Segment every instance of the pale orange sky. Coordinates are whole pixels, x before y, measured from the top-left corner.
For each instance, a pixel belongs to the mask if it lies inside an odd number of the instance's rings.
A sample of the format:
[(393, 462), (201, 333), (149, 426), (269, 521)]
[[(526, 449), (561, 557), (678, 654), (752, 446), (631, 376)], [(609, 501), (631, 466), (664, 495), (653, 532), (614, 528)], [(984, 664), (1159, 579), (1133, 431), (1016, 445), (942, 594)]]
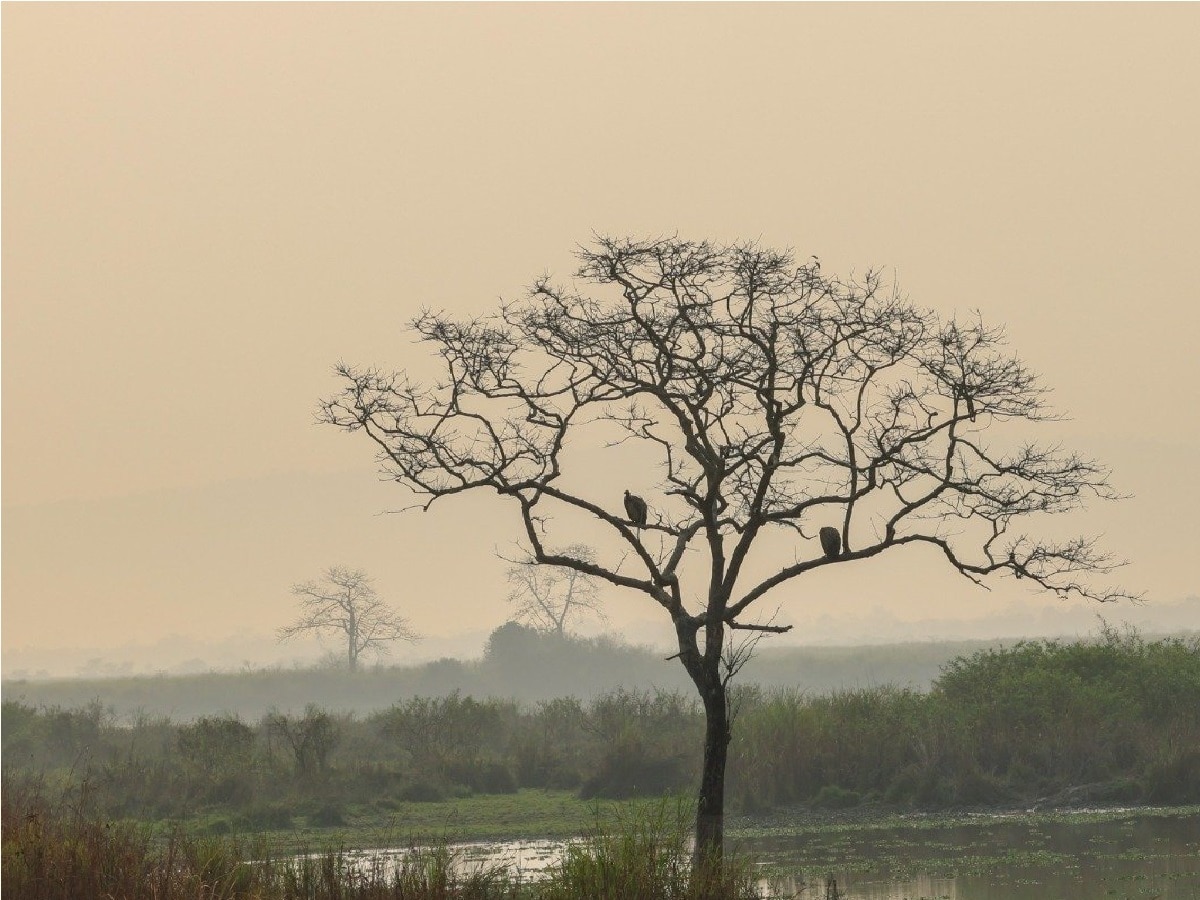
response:
[[(292, 615), (287, 587), (336, 562), (369, 569), (419, 628), (432, 634), (502, 623), (504, 517), (471, 500), (417, 518), (374, 515), (405, 502), (396, 487), (377, 483), (367, 442), (312, 424), (316, 400), (338, 388), (329, 369), (339, 360), (428, 370), (403, 325), (422, 305), (483, 313), (545, 271), (570, 276), (572, 248), (595, 232), (760, 240), (821, 256), (826, 272), (888, 265), (912, 298), (945, 312), (981, 309), (987, 320), (1006, 324), (1014, 347), (1045, 379), (1072, 420), (1047, 434), (1108, 461), (1131, 501), (1096, 508), (1078, 524), (1133, 561), (1120, 580), (1163, 602), (1196, 593), (1199, 428), (1196, 259), (1200, 236), (1200, 7), (1195, 4), (564, 5), (5, 4), (3, 10), (3, 647), (268, 632)], [(985, 595), (911, 557), (843, 573), (777, 599), (818, 609), (893, 607), (910, 615), (978, 611), (1027, 594), (1007, 586)], [(636, 598), (612, 600), (615, 624), (655, 618)]]

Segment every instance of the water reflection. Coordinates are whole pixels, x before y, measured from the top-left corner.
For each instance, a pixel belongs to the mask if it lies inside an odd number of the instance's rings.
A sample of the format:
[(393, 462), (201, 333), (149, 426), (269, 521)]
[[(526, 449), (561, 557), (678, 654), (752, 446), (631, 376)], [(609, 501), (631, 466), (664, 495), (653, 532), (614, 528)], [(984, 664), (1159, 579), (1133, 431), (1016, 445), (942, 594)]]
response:
[(777, 896), (823, 897), (827, 892), (817, 872), (828, 871), (836, 880), (840, 900), (916, 900), (921, 897), (954, 900), (1046, 900), (1102, 897), (1195, 900), (1200, 897), (1200, 816), (1140, 815), (1130, 819), (1103, 822), (1033, 821), (994, 816), (981, 817), (971, 824), (940, 827), (916, 819), (911, 828), (877, 828), (778, 836), (746, 840), (741, 846), (778, 869), (799, 871), (795, 877), (774, 879), (770, 889)]
[[(561, 861), (567, 847), (577, 840), (522, 840), (518, 841), (489, 841), (457, 843), (448, 845), (452, 868), (457, 874), (465, 876), (503, 869), (525, 881), (536, 881), (545, 876), (547, 870)], [(431, 851), (426, 847), (371, 849), (346, 851), (345, 855), (348, 861), (364, 870), (379, 868), (387, 871), (417, 854)]]
[[(903, 827), (868, 827), (795, 831), (733, 840), (734, 849), (757, 857), (769, 872), (779, 873), (763, 879), (764, 895), (812, 900), (1008, 900), (1075, 900), (1081, 898), (1200, 900), (1200, 815), (1185, 816), (1139, 813), (1123, 820), (1087, 822), (982, 815), (968, 824), (939, 825), (935, 819), (914, 817)], [(463, 874), (506, 868), (526, 881), (537, 880), (561, 859), (568, 841), (467, 842), (450, 846), (457, 870)], [(355, 854), (362, 864), (389, 865), (414, 850), (375, 850)]]
[(921, 875), (911, 880), (901, 881), (860, 882), (850, 886), (834, 877), (833, 879), (792, 877), (764, 879), (762, 883), (764, 896), (772, 898), (800, 898), (816, 900), (878, 900), (962, 900), (956, 888), (956, 879)]

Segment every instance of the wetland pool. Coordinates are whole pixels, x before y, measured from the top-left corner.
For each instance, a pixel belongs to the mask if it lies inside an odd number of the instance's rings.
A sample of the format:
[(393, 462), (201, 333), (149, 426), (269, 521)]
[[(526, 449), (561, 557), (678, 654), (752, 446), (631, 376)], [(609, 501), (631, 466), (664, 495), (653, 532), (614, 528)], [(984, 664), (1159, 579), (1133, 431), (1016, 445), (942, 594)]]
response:
[(848, 900), (1078, 900), (1097, 898), (1152, 898), (1159, 900), (1200, 900), (1200, 813), (1180, 814), (1132, 811), (1124, 818), (1076, 816), (978, 815), (940, 824), (936, 817), (913, 817), (910, 825), (813, 830), (798, 834), (772, 833), (746, 836), (740, 845), (776, 872), (793, 874), (771, 879), (772, 894), (824, 898), (826, 876), (836, 879), (839, 897)]
[[(767, 896), (848, 900), (1127, 900), (1200, 900), (1200, 810), (1151, 809), (1037, 814), (1029, 813), (894, 817), (874, 823), (735, 825), (727, 838), (731, 850), (753, 856), (762, 868), (764, 892)], [(449, 845), (461, 872), (506, 867), (524, 879), (536, 880), (543, 871), (557, 863), (567, 841), (474, 842)], [(363, 860), (403, 856), (406, 850), (374, 850), (353, 854)]]

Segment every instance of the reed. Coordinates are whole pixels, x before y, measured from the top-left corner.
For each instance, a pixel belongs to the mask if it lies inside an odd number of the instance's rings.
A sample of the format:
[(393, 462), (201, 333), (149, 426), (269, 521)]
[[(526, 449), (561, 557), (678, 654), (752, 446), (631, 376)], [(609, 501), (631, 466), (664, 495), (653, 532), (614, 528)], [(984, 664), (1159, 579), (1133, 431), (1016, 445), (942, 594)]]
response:
[(568, 847), (561, 863), (551, 871), (549, 879), (538, 887), (537, 900), (575, 900), (579, 898), (603, 898), (607, 900), (747, 900), (761, 896), (752, 860), (729, 853), (720, 865), (692, 866), (691, 806), (680, 800), (665, 799), (654, 807), (641, 809), (635, 814), (620, 818), (615, 826), (597, 826), (585, 841)]
[(86, 784), (55, 795), (43, 779), (8, 780), (3, 795), (2, 893), (9, 897), (35, 900), (586, 900), (749, 900), (758, 896), (751, 865), (736, 859), (723, 867), (692, 873), (683, 805), (669, 813), (665, 802), (657, 811), (623, 820), (614, 829), (597, 828), (584, 844), (573, 847), (545, 881), (524, 881), (503, 868), (469, 870), (448, 846), (419, 849), (400, 857), (363, 857), (338, 849), (316, 854), (280, 857), (230, 837), (199, 838), (178, 830), (159, 836), (144, 827), (109, 820), (99, 814), (88, 798)]

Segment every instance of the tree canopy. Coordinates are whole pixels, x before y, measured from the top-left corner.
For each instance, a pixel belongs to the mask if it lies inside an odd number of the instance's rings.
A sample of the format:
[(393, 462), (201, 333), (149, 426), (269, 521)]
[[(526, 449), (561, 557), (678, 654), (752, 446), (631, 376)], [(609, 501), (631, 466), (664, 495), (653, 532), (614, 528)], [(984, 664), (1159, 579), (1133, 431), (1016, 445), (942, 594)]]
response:
[(421, 638), (409, 626), (408, 621), (392, 609), (377, 595), (371, 579), (365, 572), (331, 565), (319, 581), (309, 581), (293, 585), (292, 592), (299, 600), (301, 612), (296, 622), (277, 630), (279, 640), (284, 641), (306, 632), (333, 632), (345, 641), (346, 660), (350, 671), (357, 671), (363, 653), (386, 655), (394, 642), (399, 640), (414, 642)]
[[(427, 310), (412, 325), (442, 360), (443, 376), (428, 386), (380, 369), (338, 366), (343, 390), (323, 404), (324, 420), (373, 439), (386, 474), (423, 497), (422, 504), (474, 489), (495, 492), (513, 504), (533, 558), (643, 593), (669, 613), (678, 636), (679, 656), (705, 702), (710, 727), (698, 818), (700, 843), (719, 849), (724, 753), (729, 734), (724, 692), (738, 660), (723, 655), (731, 630), (785, 631), (754, 613), (755, 603), (773, 589), (822, 567), (860, 561), (912, 545), (933, 547), (953, 570), (976, 584), (1006, 574), (1062, 596), (1076, 594), (1103, 600), (1128, 594), (1091, 582), (1118, 564), (1086, 536), (1057, 542), (1026, 531), (1020, 524), (1078, 508), (1088, 497), (1114, 499), (1105, 467), (1079, 454), (1029, 442), (1006, 447), (991, 438), (1002, 424), (1054, 419), (1038, 378), (1007, 349), (1003, 331), (975, 317), (944, 319), (912, 302), (874, 270), (854, 279), (826, 275), (815, 257), (798, 265), (791, 254), (751, 244), (601, 238), (580, 251), (575, 283), (563, 286), (546, 277), (489, 316), (466, 320)], [(644, 526), (628, 517), (620, 495), (600, 494), (596, 481), (570, 477), (568, 441), (599, 423), (617, 431), (615, 442), (637, 444), (653, 453), (662, 474)], [(552, 549), (544, 535), (570, 512), (607, 525), (624, 555), (590, 558)], [(771, 533), (791, 535), (790, 550), (762, 574), (746, 561)], [(835, 544), (821, 527), (837, 529)]]

